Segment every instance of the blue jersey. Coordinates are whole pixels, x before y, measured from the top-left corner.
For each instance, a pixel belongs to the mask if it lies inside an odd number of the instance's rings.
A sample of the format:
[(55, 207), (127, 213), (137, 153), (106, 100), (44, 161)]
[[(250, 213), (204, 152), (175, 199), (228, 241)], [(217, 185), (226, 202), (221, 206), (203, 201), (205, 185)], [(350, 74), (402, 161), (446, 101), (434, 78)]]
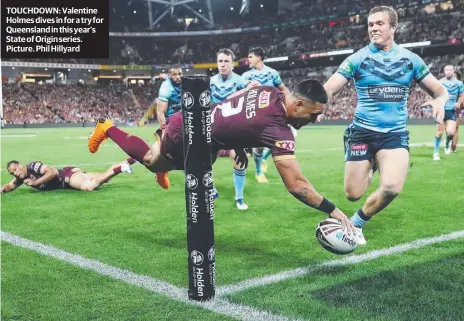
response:
[(427, 66), (420, 57), (412, 52), (394, 43), (392, 49), (387, 52), (377, 48), (371, 44), (361, 49), (346, 59), (339, 68), (337, 72), (349, 80), (354, 79), (357, 96), (357, 104), (352, 124), (377, 132), (405, 132), (408, 115), (407, 103), (409, 92), (409, 88), (413, 80), (420, 83), (430, 72)]
[(255, 80), (257, 81), (262, 85), (268, 86), (272, 86), (276, 87), (282, 84), (282, 81), (279, 74), (276, 70), (269, 67), (265, 65), (264, 64), (262, 70), (258, 70), (254, 68), (242, 74), (242, 77), (249, 81)]
[(221, 102), (229, 96), (234, 93), (242, 89), (246, 88), (247, 82), (243, 77), (233, 72), (224, 80), (221, 74), (217, 74), (211, 77), (210, 81), (211, 99), (211, 103), (214, 104)]
[(181, 110), (181, 86), (176, 84), (169, 79), (167, 79), (161, 84), (159, 92), (158, 100), (168, 102), (168, 107), (164, 116), (168, 117)]
[(449, 79), (445, 78), (440, 79), (440, 83), (443, 84), (448, 91), (449, 95), (449, 99), (445, 106), (445, 110), (455, 110), (454, 104), (459, 100), (460, 95), (464, 95), (464, 87), (463, 82), (455, 78)]

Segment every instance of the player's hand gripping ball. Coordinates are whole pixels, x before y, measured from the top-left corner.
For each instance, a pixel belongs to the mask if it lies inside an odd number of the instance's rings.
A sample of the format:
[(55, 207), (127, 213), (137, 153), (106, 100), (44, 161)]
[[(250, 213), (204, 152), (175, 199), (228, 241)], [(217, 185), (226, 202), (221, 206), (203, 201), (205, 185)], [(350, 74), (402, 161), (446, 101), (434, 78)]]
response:
[(339, 220), (332, 218), (328, 218), (319, 223), (316, 229), (316, 237), (319, 243), (327, 250), (333, 253), (342, 255), (351, 253), (355, 250), (357, 246), (355, 235), (346, 233), (342, 228), (341, 222)]

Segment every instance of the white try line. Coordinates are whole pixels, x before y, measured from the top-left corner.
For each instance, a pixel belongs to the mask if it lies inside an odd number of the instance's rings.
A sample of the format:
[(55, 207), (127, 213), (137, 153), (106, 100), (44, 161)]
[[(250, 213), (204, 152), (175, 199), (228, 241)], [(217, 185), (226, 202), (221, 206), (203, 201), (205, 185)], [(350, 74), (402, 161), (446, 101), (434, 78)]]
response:
[(0, 136), (2, 138), (26, 138), (35, 137), (38, 135), (36, 134), (3, 134), (1, 135)]
[(272, 314), (268, 312), (244, 305), (233, 303), (224, 299), (217, 298), (209, 302), (199, 302), (188, 300), (187, 290), (149, 276), (141, 275), (135, 273), (128, 270), (122, 269), (102, 263), (96, 260), (88, 259), (79, 255), (70, 253), (45, 244), (22, 238), (3, 231), (1, 233), (1, 240), (16, 246), (35, 251), (43, 255), (55, 258), (86, 270), (90, 270), (95, 272), (127, 283), (168, 297), (172, 299), (183, 303), (200, 307), (204, 309), (245, 321), (288, 321), (293, 320), (286, 317)]
[(410, 250), (424, 247), (430, 245), (461, 238), (464, 238), (464, 230), (460, 230), (449, 234), (446, 234), (435, 237), (420, 239), (388, 248), (373, 251), (358, 255), (352, 255), (339, 259), (324, 262), (316, 265), (280, 272), (276, 274), (268, 275), (243, 281), (233, 285), (219, 287), (215, 290), (218, 295), (227, 295), (247, 290), (253, 288), (276, 283), (286, 280), (292, 279), (306, 275), (316, 270), (328, 267), (342, 266), (360, 263), (391, 255), (405, 252)]
[[(87, 166), (89, 167), (107, 165), (112, 165), (117, 164), (122, 162), (124, 161), (118, 161), (120, 162), (115, 161), (117, 162), (113, 162), (95, 163), (90, 163), (72, 164), (65, 164), (51, 165), (45, 164), (56, 168), (69, 167), (67, 166), (82, 167)], [(5, 167), (0, 169), (2, 171), (6, 171)], [(81, 168), (84, 170), (85, 170), (85, 168)]]

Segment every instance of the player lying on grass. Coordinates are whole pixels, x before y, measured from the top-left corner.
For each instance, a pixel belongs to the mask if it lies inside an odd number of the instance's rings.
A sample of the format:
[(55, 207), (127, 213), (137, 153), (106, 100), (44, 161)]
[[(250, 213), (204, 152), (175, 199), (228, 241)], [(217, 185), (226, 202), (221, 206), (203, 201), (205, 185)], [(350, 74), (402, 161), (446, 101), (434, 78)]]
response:
[(1, 187), (1, 193), (11, 192), (23, 184), (27, 185), (36, 189), (41, 190), (72, 189), (84, 191), (93, 191), (103, 184), (108, 182), (112, 178), (122, 172), (133, 173), (129, 163), (135, 162), (130, 159), (121, 163), (113, 165), (105, 173), (87, 173), (77, 167), (65, 167), (61, 169), (57, 169), (51, 166), (43, 164), (42, 162), (37, 161), (24, 165), (15, 160), (8, 162), (7, 167), (7, 171), (16, 178)]
[[(275, 164), (288, 191), (299, 200), (310, 207), (320, 210), (341, 221), (344, 228), (350, 233), (355, 230), (350, 220), (337, 208), (329, 201), (320, 195), (303, 175), (295, 156), (295, 146), (294, 137), (288, 123), (297, 129), (315, 121), (317, 117), (322, 111), (327, 100), (327, 95), (321, 84), (315, 80), (306, 80), (299, 83), (294, 93), (283, 93), (274, 87), (266, 86), (256, 87), (239, 92), (233, 97), (211, 107), (212, 136), (214, 159), (219, 149), (242, 151), (237, 157), (238, 162), (245, 161), (243, 149), (253, 147), (267, 147), (271, 149)], [(95, 129), (89, 139), (89, 151), (94, 154), (106, 138), (110, 138), (120, 146), (126, 153), (144, 165), (152, 172), (166, 172), (177, 169), (182, 170), (184, 165), (182, 125), (182, 113), (177, 113), (172, 116), (163, 134), (157, 132), (157, 142), (150, 147), (140, 138), (129, 134), (114, 126), (110, 120), (102, 118), (97, 122)]]

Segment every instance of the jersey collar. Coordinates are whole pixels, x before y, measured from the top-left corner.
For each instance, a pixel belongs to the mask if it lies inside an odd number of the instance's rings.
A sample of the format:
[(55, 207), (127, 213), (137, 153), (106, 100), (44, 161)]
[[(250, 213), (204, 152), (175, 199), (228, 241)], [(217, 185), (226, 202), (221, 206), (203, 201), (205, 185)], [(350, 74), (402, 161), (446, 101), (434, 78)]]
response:
[(388, 52), (386, 52), (381, 49), (377, 48), (374, 44), (370, 43), (369, 44), (368, 46), (371, 51), (371, 52), (376, 53), (381, 53), (388, 54), (394, 51), (398, 46), (394, 41), (392, 47)]
[(223, 82), (227, 82), (226, 81), (231, 79), (233, 75), (233, 72), (231, 72), (227, 77), (225, 80), (220, 73), (218, 75), (219, 79), (223, 81)]

